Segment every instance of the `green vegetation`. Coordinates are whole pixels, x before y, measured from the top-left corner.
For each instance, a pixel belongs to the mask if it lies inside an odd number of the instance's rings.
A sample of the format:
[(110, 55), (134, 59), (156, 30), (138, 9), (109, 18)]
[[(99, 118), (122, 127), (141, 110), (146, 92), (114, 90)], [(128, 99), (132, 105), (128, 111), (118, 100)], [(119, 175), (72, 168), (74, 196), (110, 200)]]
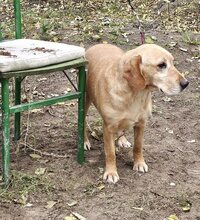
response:
[(200, 45), (200, 40), (196, 37), (194, 36), (196, 35), (192, 35), (187, 32), (184, 33), (182, 38), (185, 43), (192, 45)]
[(28, 202), (28, 198), (31, 194), (38, 193), (44, 193), (49, 195), (50, 196), (54, 189), (53, 185), (50, 180), (46, 174), (42, 175), (36, 175), (26, 174), (21, 172), (13, 171), (12, 174), (12, 180), (9, 187), (9, 190), (8, 190), (4, 188), (0, 187), (0, 201), (13, 201), (24, 205)]
[[(49, 1), (39, 0), (31, 1), (25, 0), (21, 0), (23, 21), (23, 33), (26, 38), (44, 39), (46, 40), (59, 41), (63, 40), (77, 42), (86, 42), (95, 41), (100, 42), (109, 40), (114, 43), (127, 44), (128, 42), (126, 37), (132, 30), (130, 23), (136, 28), (138, 23), (126, 0), (121, 0), (117, 1), (99, 0), (80, 1), (70, 0), (66, 1), (62, 0), (53, 0)], [(178, 1), (173, 2), (153, 0), (149, 1), (131, 1), (145, 28), (151, 26), (160, 26), (165, 29), (172, 31), (187, 32), (199, 32), (198, 25), (199, 5), (197, 1)], [(14, 37), (14, 24), (12, 23), (13, 11), (12, 0), (5, 0), (0, 4), (1, 18), (1, 25), (5, 39)]]

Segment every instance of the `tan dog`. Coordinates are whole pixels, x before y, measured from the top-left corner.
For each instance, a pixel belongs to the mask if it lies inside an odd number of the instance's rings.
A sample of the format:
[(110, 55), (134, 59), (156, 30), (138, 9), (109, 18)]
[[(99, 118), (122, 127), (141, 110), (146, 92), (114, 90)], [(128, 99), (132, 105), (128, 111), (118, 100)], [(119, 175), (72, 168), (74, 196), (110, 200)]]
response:
[[(151, 91), (157, 89), (161, 90), (168, 95), (172, 95), (177, 94), (187, 87), (188, 82), (178, 70), (173, 66), (173, 56), (166, 50), (156, 45), (150, 44), (145, 44), (125, 53), (119, 48), (115, 46), (107, 44), (100, 44), (89, 48), (86, 52), (86, 58), (89, 62), (88, 69), (86, 103), (86, 115), (91, 103), (93, 103), (99, 112), (103, 119), (103, 130), (106, 167), (103, 179), (111, 183), (116, 183), (119, 179), (116, 166), (115, 143), (116, 134), (119, 138), (117, 143), (121, 146), (130, 146), (130, 144), (123, 135), (124, 130), (130, 127), (134, 127), (134, 141), (133, 158), (134, 164), (133, 169), (143, 172), (148, 172), (148, 167), (145, 162), (142, 151), (143, 143), (143, 138), (145, 123), (147, 119), (151, 114), (152, 105), (151, 102)], [(90, 149), (91, 145), (85, 132), (85, 149)]]

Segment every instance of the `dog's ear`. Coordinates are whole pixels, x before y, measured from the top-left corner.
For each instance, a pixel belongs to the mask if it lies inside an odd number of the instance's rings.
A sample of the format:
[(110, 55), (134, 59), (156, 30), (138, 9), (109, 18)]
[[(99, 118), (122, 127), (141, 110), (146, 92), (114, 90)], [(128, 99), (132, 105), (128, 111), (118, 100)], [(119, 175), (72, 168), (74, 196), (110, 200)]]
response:
[(128, 84), (132, 89), (136, 91), (141, 90), (143, 90), (146, 86), (145, 78), (144, 77), (141, 71), (140, 65), (142, 61), (141, 57), (142, 56), (138, 55), (130, 59), (128, 63), (124, 64), (124, 70), (123, 77), (127, 80)]

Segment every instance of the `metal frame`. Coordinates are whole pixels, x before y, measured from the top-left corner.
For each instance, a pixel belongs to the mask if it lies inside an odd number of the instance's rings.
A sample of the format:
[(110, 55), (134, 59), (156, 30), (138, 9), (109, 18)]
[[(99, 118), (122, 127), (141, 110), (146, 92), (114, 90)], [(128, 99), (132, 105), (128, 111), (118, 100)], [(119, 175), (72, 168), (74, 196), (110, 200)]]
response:
[[(84, 125), (85, 91), (85, 86), (86, 74), (85, 69), (86, 61), (82, 58), (77, 59), (49, 66), (34, 69), (19, 71), (0, 73), (1, 90), (2, 102), (2, 170), (4, 186), (8, 186), (10, 178), (10, 115), (13, 114), (15, 115), (14, 124), (14, 139), (19, 141), (20, 137), (20, 121), (21, 115), (19, 114), (23, 111), (29, 110), (55, 104), (61, 102), (73, 99), (78, 99), (78, 149), (77, 160), (81, 165), (84, 161)], [(21, 104), (21, 83), (23, 79), (27, 76), (44, 74), (57, 71), (63, 71), (66, 76), (65, 70), (69, 69), (74, 68), (78, 69), (78, 87), (77, 89), (73, 83), (72, 86), (76, 88), (76, 91), (68, 94), (39, 101), (35, 101), (30, 103), (25, 103)], [(16, 35), (15, 37), (18, 39), (22, 37), (21, 23), (20, 0), (14, 0), (15, 19)], [(9, 90), (9, 79), (15, 77), (15, 101), (13, 106), (10, 105)]]

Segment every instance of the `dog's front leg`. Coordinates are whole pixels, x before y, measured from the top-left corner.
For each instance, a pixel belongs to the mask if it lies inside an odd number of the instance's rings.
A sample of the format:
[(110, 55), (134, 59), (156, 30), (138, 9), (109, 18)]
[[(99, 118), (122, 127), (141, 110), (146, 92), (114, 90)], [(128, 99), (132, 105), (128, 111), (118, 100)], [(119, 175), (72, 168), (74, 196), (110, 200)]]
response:
[(145, 162), (143, 155), (143, 140), (144, 136), (145, 120), (140, 120), (134, 127), (134, 143), (133, 154), (134, 164), (133, 169), (139, 171), (143, 172), (147, 172), (148, 171), (148, 167), (146, 163)]
[(104, 176), (103, 174), (103, 179), (107, 181), (109, 183), (116, 183), (119, 179), (118, 172), (117, 174), (116, 161), (115, 149), (114, 140), (114, 133), (112, 133), (108, 127), (104, 123), (103, 129), (104, 141), (105, 159), (106, 166)]

